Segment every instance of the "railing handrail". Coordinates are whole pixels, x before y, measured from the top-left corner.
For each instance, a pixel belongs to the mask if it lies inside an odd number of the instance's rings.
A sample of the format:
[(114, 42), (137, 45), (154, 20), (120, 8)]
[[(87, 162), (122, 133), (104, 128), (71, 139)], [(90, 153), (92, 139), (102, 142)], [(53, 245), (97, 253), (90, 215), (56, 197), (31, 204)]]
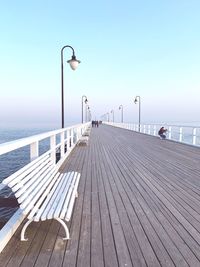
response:
[(79, 128), (91, 123), (87, 123), (85, 124), (79, 124), (71, 126), (64, 128), (46, 132), (23, 138), (0, 144), (0, 155), (7, 153), (20, 148), (31, 144), (42, 140), (47, 138), (61, 133), (70, 130)]

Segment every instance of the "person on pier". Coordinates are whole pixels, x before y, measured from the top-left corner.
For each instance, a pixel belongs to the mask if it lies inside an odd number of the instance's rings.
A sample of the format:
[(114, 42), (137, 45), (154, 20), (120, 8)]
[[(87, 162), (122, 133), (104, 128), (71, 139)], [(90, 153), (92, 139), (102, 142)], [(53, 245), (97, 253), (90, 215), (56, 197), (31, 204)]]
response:
[(167, 131), (168, 130), (163, 127), (162, 126), (158, 132), (159, 137), (160, 135), (160, 139), (166, 139), (166, 135), (165, 134)]

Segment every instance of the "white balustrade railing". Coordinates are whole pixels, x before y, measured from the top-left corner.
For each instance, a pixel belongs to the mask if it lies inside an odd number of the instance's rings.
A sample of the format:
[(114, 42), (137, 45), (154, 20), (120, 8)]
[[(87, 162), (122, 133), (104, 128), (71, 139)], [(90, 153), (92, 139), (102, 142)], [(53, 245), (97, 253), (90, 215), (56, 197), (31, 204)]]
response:
[[(161, 127), (164, 126), (167, 130), (167, 139), (170, 139), (175, 141), (189, 144), (197, 146), (200, 146), (200, 126), (186, 126), (178, 125), (158, 124), (141, 124), (140, 127), (140, 132), (144, 134), (150, 134), (148, 135), (158, 136), (158, 132)], [(113, 126), (131, 130), (139, 132), (139, 125), (137, 124), (118, 123), (108, 122), (102, 122), (105, 124), (111, 125)]]
[[(7, 154), (9, 158), (9, 152), (15, 151), (21, 148), (28, 146), (30, 147), (30, 155), (29, 162), (30, 162), (41, 156), (39, 153), (42, 140), (47, 140), (49, 144), (49, 149), (43, 153), (50, 155), (53, 164), (60, 166), (72, 150), (90, 124), (90, 122), (86, 123), (80, 124), (65, 128), (39, 134), (25, 138), (20, 139), (0, 144), (0, 156)], [(0, 183), (0, 189), (4, 186)]]

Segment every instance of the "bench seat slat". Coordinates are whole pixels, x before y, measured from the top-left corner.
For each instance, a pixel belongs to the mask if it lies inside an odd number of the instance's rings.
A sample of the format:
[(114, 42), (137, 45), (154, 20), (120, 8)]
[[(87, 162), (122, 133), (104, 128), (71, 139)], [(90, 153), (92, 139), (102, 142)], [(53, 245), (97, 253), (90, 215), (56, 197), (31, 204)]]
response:
[(41, 215), (49, 202), (50, 199), (53, 194), (53, 188), (56, 188), (59, 181), (58, 177), (60, 176), (60, 173), (56, 173), (56, 174), (49, 185), (46, 189), (42, 195), (40, 199), (36, 204), (28, 216), (28, 219), (33, 219), (34, 217), (34, 221), (39, 221), (41, 216)]
[[(48, 211), (47, 215), (47, 219), (52, 219), (53, 217), (53, 215), (57, 207), (60, 202), (60, 200), (62, 197), (62, 195), (66, 194), (65, 189), (66, 187), (66, 191), (69, 186), (70, 182), (69, 180), (69, 183), (65, 183), (67, 182), (67, 179), (63, 179), (62, 189), (57, 192), (55, 192), (54, 196), (54, 200), (53, 205), (51, 205), (50, 209)], [(69, 176), (68, 178), (70, 181), (71, 177), (71, 176)]]
[(71, 197), (73, 190), (74, 186), (74, 182), (76, 181), (78, 174), (76, 173), (72, 174), (74, 175), (73, 183), (71, 185), (69, 189), (69, 191), (66, 197), (64, 204), (62, 208), (61, 214), (58, 216), (62, 219), (65, 219), (66, 214), (71, 198)]
[(64, 173), (60, 174), (59, 179), (58, 177), (58, 182), (55, 187), (54, 185), (52, 192), (51, 190), (51, 194), (48, 199), (48, 202), (42, 214), (40, 219), (43, 220), (41, 221), (47, 220), (47, 215), (49, 211), (54, 203), (56, 197), (59, 192), (61, 186), (63, 182), (62, 180), (63, 174)]
[(69, 221), (70, 220), (73, 208), (73, 206), (75, 199), (76, 195), (79, 182), (80, 178), (80, 174), (78, 174), (76, 178), (76, 181), (74, 185), (74, 189), (72, 194), (71, 196), (71, 200), (69, 204), (65, 218), (66, 221)]
[(59, 216), (60, 214), (66, 199), (67, 195), (69, 194), (69, 190), (72, 182), (73, 176), (73, 172), (66, 174), (64, 178), (66, 180), (65, 185), (61, 194), (61, 196), (58, 203), (56, 208), (52, 216), (54, 218), (59, 218)]

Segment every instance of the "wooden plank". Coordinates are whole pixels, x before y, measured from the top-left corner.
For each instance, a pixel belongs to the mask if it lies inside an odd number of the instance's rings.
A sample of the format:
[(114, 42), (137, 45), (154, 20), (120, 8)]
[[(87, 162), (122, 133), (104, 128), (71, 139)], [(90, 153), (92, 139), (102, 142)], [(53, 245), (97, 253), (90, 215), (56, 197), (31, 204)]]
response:
[[(72, 160), (67, 162), (66, 166), (65, 164), (65, 169), (68, 170), (72, 169), (77, 171), (81, 173), (81, 177), (78, 189), (78, 197), (76, 200), (74, 210), (71, 221), (70, 234), (71, 239), (67, 241), (67, 246), (63, 261), (63, 266), (69, 266), (71, 267), (76, 266), (78, 250), (79, 250), (79, 245), (81, 226), (81, 219), (83, 207), (83, 202), (85, 190), (85, 185), (87, 174), (87, 168), (86, 168), (88, 160), (88, 150), (84, 149), (86, 148), (82, 146), (80, 150), (75, 149), (75, 150), (72, 155)], [(53, 263), (51, 266), (54, 267)]]
[[(41, 223), (36, 234), (32, 240), (30, 247), (27, 250), (22, 262), (21, 261), (20, 267), (30, 267), (34, 266), (40, 252), (42, 248), (43, 244), (48, 232), (48, 230), (50, 226), (50, 221), (46, 221)], [(24, 247), (26, 245), (27, 241), (25, 242), (21, 242), (24, 243)], [(10, 265), (13, 266), (17, 266), (15, 265)], [(35, 225), (35, 223), (32, 224)], [(29, 225), (29, 227), (28, 230), (30, 227)], [(37, 222), (36, 224), (38, 224)]]
[[(81, 226), (79, 240), (79, 244), (77, 258), (77, 266), (90, 266), (91, 254), (90, 256), (91, 250), (91, 178), (92, 180), (91, 173), (91, 162), (89, 158), (86, 164), (86, 171), (85, 184), (83, 201), (83, 205), (81, 221)], [(91, 152), (91, 146), (89, 146), (89, 155)]]
[[(18, 241), (17, 246), (14, 250), (14, 254), (13, 252), (13, 248), (10, 249), (12, 254), (12, 256), (6, 266), (11, 267), (15, 266), (16, 267), (21, 267), (22, 263), (27, 252), (30, 248), (34, 239), (34, 238), (37, 234), (37, 231), (40, 227), (40, 223), (36, 224), (33, 223), (33, 224), (29, 226), (28, 231), (27, 230), (29, 239), (27, 242), (21, 242), (20, 239), (20, 233), (18, 230), (16, 237)], [(8, 245), (9, 247), (9, 243), (10, 243), (9, 241)], [(13, 237), (11, 240), (12, 241)]]
[[(138, 182), (135, 181), (134, 171), (131, 173), (127, 167), (126, 171), (121, 165), (117, 165), (123, 173), (125, 181), (124, 180), (120, 187), (125, 187), (125, 191), (128, 194), (134, 208), (138, 213), (138, 217), (147, 235), (149, 240), (154, 248), (155, 253), (156, 253), (158, 258), (163, 266), (167, 265), (173, 266), (173, 262), (169, 256), (170, 254), (174, 255), (173, 260), (176, 264), (180, 264), (180, 259), (183, 267), (185, 262), (182, 262), (182, 257), (174, 244), (173, 244), (164, 230), (162, 224), (160, 224), (154, 215), (152, 211), (155, 207), (152, 201), (148, 200), (148, 202), (145, 201), (145, 198), (147, 198), (147, 193), (145, 190), (143, 194), (143, 188), (139, 186), (141, 177), (138, 178)], [(119, 163), (118, 158), (119, 160), (119, 153), (116, 153), (116, 159), (117, 163)], [(164, 247), (162, 243), (163, 241), (167, 240), (167, 246)], [(124, 163), (125, 165), (127, 162), (127, 158)], [(120, 162), (123, 162), (123, 161), (120, 157)], [(156, 209), (157, 214), (159, 209)], [(134, 189), (134, 183), (136, 187)], [(186, 267), (187, 265), (185, 261)], [(148, 230), (147, 225), (149, 228)], [(159, 233), (159, 235), (156, 234)], [(138, 239), (141, 240), (141, 238)]]
[(115, 201), (110, 184), (109, 183), (109, 177), (107, 174), (107, 170), (108, 172), (106, 165), (104, 165), (105, 161), (102, 165), (101, 163), (101, 168), (104, 169), (103, 182), (105, 192), (109, 210), (109, 214), (111, 222), (112, 228), (112, 230), (114, 234), (114, 240), (117, 253), (119, 266), (123, 266), (125, 265), (130, 266), (133, 264), (132, 263), (129, 251), (127, 248), (126, 240), (125, 239), (122, 225), (119, 216), (117, 208)]
[(97, 157), (98, 155), (98, 146), (97, 148), (98, 143), (94, 140), (92, 145), (91, 156), (91, 162), (92, 166), (91, 173), (92, 177), (91, 184), (91, 266), (96, 266), (103, 267), (104, 265), (104, 257), (103, 250), (102, 237), (101, 216), (100, 211), (99, 196), (98, 177), (100, 177), (99, 162)]
[[(49, 262), (52, 255), (52, 251), (55, 245), (56, 240), (58, 232), (60, 228), (60, 224), (57, 221), (53, 220), (52, 219), (50, 227), (45, 239), (38, 256), (36, 261), (34, 267), (45, 267), (49, 266)], [(54, 266), (56, 266), (55, 264)]]

